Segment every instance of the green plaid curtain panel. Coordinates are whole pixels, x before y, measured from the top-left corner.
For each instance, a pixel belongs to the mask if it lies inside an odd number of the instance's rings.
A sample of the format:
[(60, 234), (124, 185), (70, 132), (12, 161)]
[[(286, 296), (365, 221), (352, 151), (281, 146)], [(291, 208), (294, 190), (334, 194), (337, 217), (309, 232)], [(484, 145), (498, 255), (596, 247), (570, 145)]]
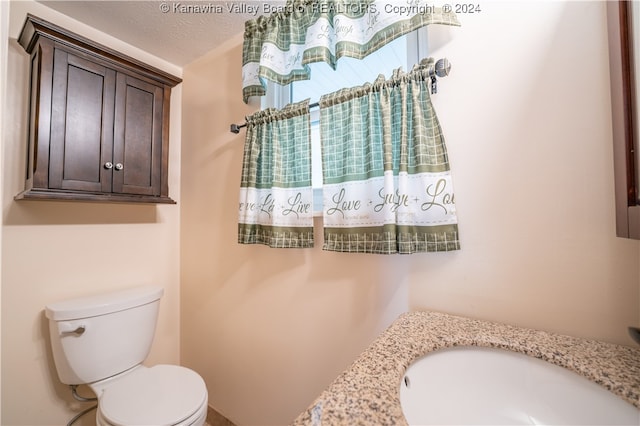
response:
[(407, 74), (398, 69), (388, 81), (382, 75), (373, 83), (323, 96), (320, 101), (320, 116), (323, 174), (323, 186), (324, 250), (348, 252), (391, 254), (456, 250), (460, 248), (452, 182), (444, 137), (430, 99), (430, 71), (435, 63), (429, 57)]
[(310, 127), (308, 101), (289, 105), (282, 110), (268, 109), (260, 111), (247, 118), (247, 127), (244, 151), (239, 203), (238, 242), (245, 244), (264, 244), (271, 247), (296, 248), (313, 247), (313, 224)]
[(283, 5), (275, 5), (265, 1), (261, 11), (269, 14), (245, 23), (243, 51), (243, 98), (246, 103), (251, 96), (261, 96), (265, 94), (265, 79), (284, 85), (293, 81), (310, 79), (308, 63), (324, 61), (335, 69), (338, 59), (343, 56), (360, 59), (399, 37), (429, 24), (460, 25), (450, 6), (436, 7), (426, 2), (375, 0), (289, 0)]

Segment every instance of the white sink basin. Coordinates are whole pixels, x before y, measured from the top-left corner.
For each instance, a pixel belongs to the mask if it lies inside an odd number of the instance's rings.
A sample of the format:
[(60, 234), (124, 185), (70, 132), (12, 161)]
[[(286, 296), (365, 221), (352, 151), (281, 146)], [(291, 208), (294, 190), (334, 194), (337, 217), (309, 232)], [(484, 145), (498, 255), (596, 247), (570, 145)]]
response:
[(494, 425), (640, 425), (640, 410), (599, 385), (572, 371), (524, 354), (492, 348), (470, 347), (456, 347), (433, 352), (415, 361), (407, 370), (400, 386), (400, 397), (403, 414), (410, 425), (444, 424), (471, 425), (489, 424)]

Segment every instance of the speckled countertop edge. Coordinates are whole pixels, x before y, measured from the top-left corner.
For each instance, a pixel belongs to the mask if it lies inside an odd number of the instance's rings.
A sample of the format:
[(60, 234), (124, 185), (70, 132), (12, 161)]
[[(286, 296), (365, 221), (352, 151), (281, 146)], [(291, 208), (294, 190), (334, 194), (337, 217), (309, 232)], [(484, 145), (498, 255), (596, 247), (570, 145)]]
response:
[(456, 346), (476, 346), (500, 348), (526, 354), (572, 370), (603, 386), (640, 409), (640, 349), (546, 332), (434, 312), (415, 311), (403, 314), (390, 325), (354, 362), (349, 368), (334, 380), (307, 409), (294, 420), (293, 425), (406, 425), (399, 399), (399, 386), (406, 369), (413, 361), (435, 350)]

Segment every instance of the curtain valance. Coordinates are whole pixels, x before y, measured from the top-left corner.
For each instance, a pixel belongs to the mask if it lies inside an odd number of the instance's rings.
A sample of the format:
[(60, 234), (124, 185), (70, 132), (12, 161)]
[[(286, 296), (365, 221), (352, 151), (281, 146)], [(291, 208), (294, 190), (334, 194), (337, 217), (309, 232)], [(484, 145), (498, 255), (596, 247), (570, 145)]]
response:
[(279, 7), (277, 12), (246, 22), (243, 49), (243, 98), (246, 103), (251, 96), (263, 96), (266, 92), (265, 78), (282, 85), (310, 78), (308, 63), (324, 61), (335, 69), (339, 58), (343, 56), (361, 59), (393, 40), (414, 30), (430, 24), (460, 25), (455, 14), (451, 11), (418, 2), (395, 2), (387, 0), (288, 0), (286, 4)]

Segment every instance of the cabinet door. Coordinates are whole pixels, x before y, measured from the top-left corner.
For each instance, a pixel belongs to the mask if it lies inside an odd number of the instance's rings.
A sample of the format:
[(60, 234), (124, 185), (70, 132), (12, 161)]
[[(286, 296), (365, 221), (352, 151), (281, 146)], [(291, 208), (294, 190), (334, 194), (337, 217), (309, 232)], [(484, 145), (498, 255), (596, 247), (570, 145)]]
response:
[(117, 73), (115, 109), (114, 144), (114, 160), (113, 191), (118, 193), (159, 196), (161, 188), (163, 100), (163, 89), (157, 86), (123, 73)]
[(56, 47), (54, 57), (49, 176), (49, 188), (103, 192), (110, 192), (112, 169), (107, 165), (112, 161), (114, 99), (116, 75), (115, 71), (72, 54)]

